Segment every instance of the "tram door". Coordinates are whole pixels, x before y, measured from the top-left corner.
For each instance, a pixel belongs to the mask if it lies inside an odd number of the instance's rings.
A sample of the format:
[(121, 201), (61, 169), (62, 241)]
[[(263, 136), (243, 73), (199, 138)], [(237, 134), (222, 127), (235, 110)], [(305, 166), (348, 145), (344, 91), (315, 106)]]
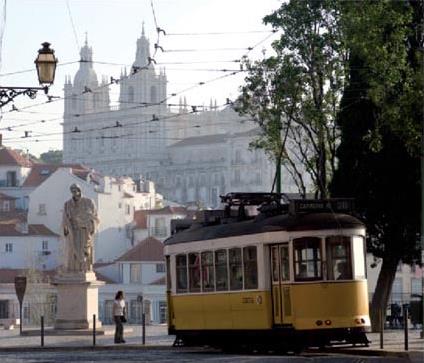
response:
[(274, 324), (290, 324), (292, 320), (290, 289), (290, 268), (289, 249), (288, 244), (279, 244), (271, 247), (271, 263), (272, 287), (273, 309), (273, 314)]

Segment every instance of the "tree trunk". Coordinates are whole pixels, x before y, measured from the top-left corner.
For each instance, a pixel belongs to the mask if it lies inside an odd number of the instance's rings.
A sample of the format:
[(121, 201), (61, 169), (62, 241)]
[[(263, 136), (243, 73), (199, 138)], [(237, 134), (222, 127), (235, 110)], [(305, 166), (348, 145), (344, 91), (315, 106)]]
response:
[(326, 160), (327, 156), (324, 141), (321, 139), (319, 143), (318, 162), (318, 182), (319, 198), (323, 198), (321, 199), (327, 198), (327, 181)]
[(378, 278), (374, 294), (372, 300), (371, 309), (370, 313), (371, 319), (372, 331), (376, 332), (380, 330), (380, 309), (383, 308), (383, 318), (385, 321), (386, 315), (387, 306), (389, 299), (390, 295), (392, 286), (395, 276), (398, 265), (400, 261), (400, 256), (383, 256), (382, 266)]

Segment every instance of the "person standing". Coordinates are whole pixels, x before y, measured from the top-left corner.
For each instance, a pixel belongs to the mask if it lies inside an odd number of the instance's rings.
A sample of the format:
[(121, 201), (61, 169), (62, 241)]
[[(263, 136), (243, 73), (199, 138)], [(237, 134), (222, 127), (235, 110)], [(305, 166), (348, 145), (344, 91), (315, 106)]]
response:
[(113, 306), (113, 313), (115, 324), (115, 332), (114, 341), (116, 344), (121, 343), (125, 343), (125, 340), (123, 338), (123, 323), (126, 322), (126, 318), (125, 303), (123, 291), (119, 290), (116, 294), (115, 299)]

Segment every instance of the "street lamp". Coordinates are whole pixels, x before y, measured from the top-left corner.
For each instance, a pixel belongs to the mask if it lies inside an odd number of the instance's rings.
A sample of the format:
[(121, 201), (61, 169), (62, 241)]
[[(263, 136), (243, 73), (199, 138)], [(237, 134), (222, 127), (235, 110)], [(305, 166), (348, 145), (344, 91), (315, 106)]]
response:
[(43, 90), (45, 94), (47, 94), (49, 85), (53, 84), (55, 75), (56, 66), (58, 61), (54, 54), (54, 50), (50, 48), (50, 43), (45, 42), (41, 44), (43, 47), (38, 51), (38, 55), (35, 61), (39, 82), (42, 87), (0, 87), (0, 108), (10, 102), (19, 95), (26, 95), (32, 99), (34, 99), (39, 90)]

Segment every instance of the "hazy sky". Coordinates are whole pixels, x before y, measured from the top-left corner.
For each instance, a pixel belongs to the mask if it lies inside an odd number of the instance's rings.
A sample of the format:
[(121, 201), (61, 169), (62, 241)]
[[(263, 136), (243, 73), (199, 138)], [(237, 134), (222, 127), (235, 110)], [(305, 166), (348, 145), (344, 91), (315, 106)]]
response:
[[(166, 52), (157, 51), (155, 58), (159, 67), (165, 67), (168, 78), (168, 93), (177, 93), (201, 82), (206, 83), (183, 94), (189, 104), (204, 104), (208, 106), (211, 98), (216, 99), (219, 106), (224, 103), (227, 97), (234, 100), (243, 81), (243, 73), (212, 82), (207, 82), (228, 73), (221, 70), (239, 70), (239, 64), (233, 61), (247, 53), (247, 48), (257, 45), (248, 55), (252, 58), (261, 57), (263, 49), (269, 49), (271, 41), (279, 37), (262, 24), (263, 16), (278, 8), (281, 1), (269, 0), (0, 0), (0, 5), (6, 1), (7, 11), (1, 56), (0, 81), (1, 86), (37, 86), (37, 78), (34, 63), (40, 44), (45, 41), (50, 42), (59, 60), (55, 82), (48, 94), (62, 97), (65, 75), (73, 76), (78, 68), (79, 49), (84, 43), (86, 31), (89, 45), (93, 48), (94, 62), (113, 63), (117, 65), (93, 64), (99, 79), (104, 75), (118, 78), (123, 67), (129, 68), (135, 58), (136, 42), (141, 33), (142, 25), (144, 20), (146, 35), (151, 40), (151, 53), (157, 38), (152, 8), (153, 4), (158, 27), (164, 29), (167, 35), (160, 34), (159, 44)], [(60, 133), (63, 111), (63, 100), (47, 103), (44, 95), (40, 92), (36, 99), (32, 100), (25, 96), (16, 97), (15, 105), (20, 111), (11, 111), (11, 103), (3, 107), (0, 128), (6, 146), (27, 149), (34, 154), (63, 146)], [(116, 101), (120, 89), (115, 85), (110, 87), (112, 101)], [(38, 137), (22, 139), (25, 130)], [(169, 103), (178, 103), (178, 97), (169, 99)], [(58, 133), (50, 136), (42, 136), (51, 133)], [(204, 34), (217, 32), (226, 34)]]

